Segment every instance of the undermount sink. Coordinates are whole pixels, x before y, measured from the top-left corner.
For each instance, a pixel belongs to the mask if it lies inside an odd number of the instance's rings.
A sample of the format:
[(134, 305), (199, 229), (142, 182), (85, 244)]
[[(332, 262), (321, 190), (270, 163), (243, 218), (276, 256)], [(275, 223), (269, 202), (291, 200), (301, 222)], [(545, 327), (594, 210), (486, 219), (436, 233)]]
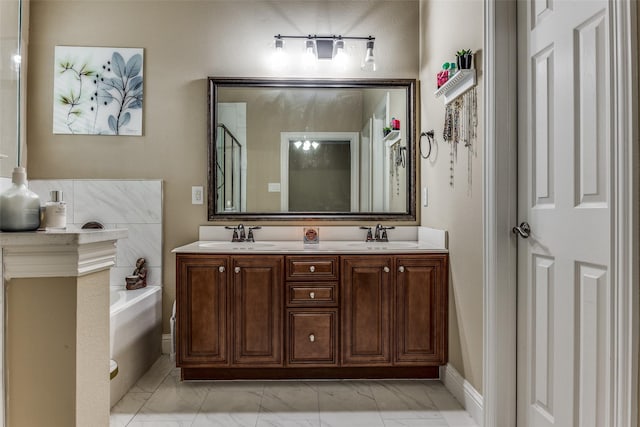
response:
[(394, 242), (356, 242), (347, 244), (349, 247), (376, 250), (403, 249), (412, 249), (418, 247), (418, 243), (409, 241), (398, 241)]
[(216, 241), (212, 241), (206, 242), (199, 243), (199, 246), (205, 248), (215, 248), (235, 250), (251, 250), (274, 247), (275, 245), (271, 243), (255, 242), (238, 242)]

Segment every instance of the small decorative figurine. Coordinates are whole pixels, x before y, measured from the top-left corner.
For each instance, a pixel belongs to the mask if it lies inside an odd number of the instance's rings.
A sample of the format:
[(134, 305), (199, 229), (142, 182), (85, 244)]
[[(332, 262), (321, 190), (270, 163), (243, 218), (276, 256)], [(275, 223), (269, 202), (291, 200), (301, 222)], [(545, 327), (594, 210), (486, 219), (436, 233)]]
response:
[(146, 260), (143, 258), (139, 258), (136, 262), (136, 267), (132, 275), (126, 276), (126, 290), (132, 290), (139, 289), (147, 286), (146, 280), (147, 276)]

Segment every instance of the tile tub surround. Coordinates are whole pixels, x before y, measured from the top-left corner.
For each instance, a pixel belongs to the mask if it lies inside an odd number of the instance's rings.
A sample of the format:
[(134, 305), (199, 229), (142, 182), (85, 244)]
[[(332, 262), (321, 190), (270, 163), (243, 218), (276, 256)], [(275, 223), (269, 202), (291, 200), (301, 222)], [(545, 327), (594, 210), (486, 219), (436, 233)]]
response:
[(142, 257), (146, 258), (149, 272), (148, 285), (162, 286), (162, 180), (80, 180), (64, 179), (62, 180), (29, 180), (29, 188), (38, 194), (43, 204), (50, 200), (50, 190), (61, 190), (64, 194), (64, 199), (67, 204), (67, 221), (69, 228), (79, 228), (88, 221), (99, 221), (107, 228), (125, 228), (129, 230), (129, 238), (119, 242), (116, 264), (111, 271), (111, 286), (119, 286), (124, 284), (124, 278), (134, 270), (137, 258)]
[(427, 380), (263, 381), (216, 381), (180, 382), (178, 369), (173, 368), (167, 356), (162, 356), (151, 369), (111, 411), (110, 427), (159, 426), (226, 427), (255, 426), (373, 427), (410, 426), (437, 427), (477, 427), (474, 421), (438, 380)]

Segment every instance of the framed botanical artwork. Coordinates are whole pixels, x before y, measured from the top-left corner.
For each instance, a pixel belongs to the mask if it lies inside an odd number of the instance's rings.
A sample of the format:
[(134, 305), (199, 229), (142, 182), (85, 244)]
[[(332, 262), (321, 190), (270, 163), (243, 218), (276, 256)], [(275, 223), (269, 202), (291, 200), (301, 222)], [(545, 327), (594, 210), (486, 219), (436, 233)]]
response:
[(142, 135), (143, 79), (143, 48), (123, 48), (56, 46), (55, 51), (53, 118), (53, 134), (112, 135)]

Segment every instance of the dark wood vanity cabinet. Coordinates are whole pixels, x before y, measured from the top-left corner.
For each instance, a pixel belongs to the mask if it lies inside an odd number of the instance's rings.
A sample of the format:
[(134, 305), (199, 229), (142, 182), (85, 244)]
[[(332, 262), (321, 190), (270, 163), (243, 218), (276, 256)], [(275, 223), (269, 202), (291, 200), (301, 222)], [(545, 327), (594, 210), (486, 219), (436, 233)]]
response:
[(428, 364), (446, 364), (447, 314), (447, 255), (441, 254), (385, 256), (342, 256), (342, 366), (416, 366)]
[(283, 365), (282, 350), (282, 272), (283, 256), (260, 256), (238, 256), (230, 258), (233, 268), (232, 279), (233, 347), (233, 365), (248, 367), (271, 367)]
[(209, 366), (225, 366), (229, 364), (228, 353), (228, 265), (229, 261), (227, 257), (220, 257), (205, 255), (178, 255), (176, 267), (177, 281), (178, 285), (176, 294), (177, 324), (176, 344), (178, 366), (192, 367)]
[(444, 254), (435, 254), (427, 256), (396, 256), (395, 261), (395, 280), (394, 335), (395, 341), (394, 366), (405, 365), (405, 366), (431, 364), (441, 365), (447, 363), (447, 334), (448, 282), (448, 257)]
[(341, 282), (342, 308), (342, 365), (347, 366), (392, 366), (391, 349), (391, 334), (392, 284), (391, 269), (393, 265), (393, 258), (389, 256), (349, 256), (342, 258), (342, 278)]
[(314, 378), (403, 377), (437, 377), (439, 365), (447, 363), (448, 255), (443, 253), (395, 255), (261, 255), (228, 256), (177, 254), (177, 361), (185, 379), (233, 378)]
[(249, 367), (282, 366), (282, 256), (237, 256), (233, 257), (183, 254), (177, 254), (177, 365), (183, 367), (207, 367), (238, 366)]

